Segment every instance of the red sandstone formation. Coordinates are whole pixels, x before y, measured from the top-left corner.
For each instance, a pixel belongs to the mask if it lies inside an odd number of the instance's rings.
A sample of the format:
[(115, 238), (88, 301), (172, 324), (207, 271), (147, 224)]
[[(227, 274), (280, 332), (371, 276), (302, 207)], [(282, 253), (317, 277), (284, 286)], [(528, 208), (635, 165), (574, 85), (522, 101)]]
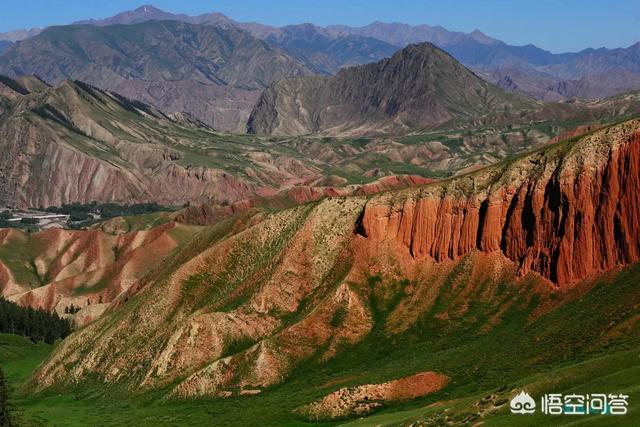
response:
[(245, 212), (253, 207), (262, 205), (266, 206), (283, 207), (293, 204), (300, 205), (316, 201), (328, 197), (336, 197), (354, 195), (371, 195), (385, 191), (413, 187), (430, 183), (435, 181), (418, 175), (390, 175), (369, 183), (359, 185), (337, 186), (324, 186), (302, 185), (293, 186), (282, 191), (263, 195), (259, 200), (251, 199), (241, 200), (225, 206), (221, 205), (204, 204), (188, 207), (176, 216), (176, 222), (198, 225), (208, 225), (213, 224), (222, 219)]
[(596, 124), (591, 124), (589, 125), (581, 125), (571, 130), (565, 131), (550, 139), (547, 144), (552, 144), (572, 138), (580, 136), (596, 130), (602, 128), (602, 125)]
[[(377, 325), (389, 336), (397, 336), (431, 317), (458, 323), (470, 315), (470, 299), (485, 307), (494, 306), (478, 333), (493, 328), (513, 306), (540, 300), (533, 317), (580, 296), (582, 286), (571, 292), (556, 292), (544, 284), (544, 277), (562, 286), (611, 267), (637, 261), (640, 254), (640, 119), (597, 131), (577, 141), (558, 144), (518, 159), (449, 180), (372, 196), (330, 198), (319, 203), (242, 217), (214, 232), (199, 234), (164, 263), (156, 255), (157, 268), (119, 295), (105, 316), (65, 340), (32, 379), (35, 390), (93, 379), (111, 383), (127, 381), (131, 391), (171, 389), (169, 396), (185, 398), (200, 396), (228, 396), (265, 390), (285, 380), (309, 360), (328, 360), (366, 338)], [(421, 382), (383, 384), (385, 390), (357, 388), (363, 397), (410, 398)], [(371, 309), (375, 304), (390, 309), (384, 319), (375, 319)], [(355, 395), (354, 405), (344, 406), (350, 412), (368, 408), (359, 404), (361, 395)], [(516, 281), (515, 274), (534, 270), (540, 275)], [(228, 343), (250, 343), (243, 349), (229, 351)], [(82, 308), (82, 319), (96, 318), (96, 312)], [(0, 232), (0, 241), (11, 241), (11, 234)], [(332, 396), (354, 398), (350, 391)], [(140, 246), (139, 252), (149, 253), (149, 246)], [(12, 275), (4, 274), (9, 284)]]
[(515, 163), (493, 168), (436, 185), (378, 196), (366, 205), (358, 231), (373, 240), (394, 240), (416, 257), (431, 257), (437, 261), (458, 259), (473, 250), (488, 252), (499, 251), (518, 264), (521, 275), (533, 270), (558, 285), (564, 285), (586, 277), (591, 274), (636, 261), (640, 258), (640, 142), (639, 121), (632, 121), (619, 126), (598, 131), (584, 139), (578, 145), (565, 144), (532, 154)]

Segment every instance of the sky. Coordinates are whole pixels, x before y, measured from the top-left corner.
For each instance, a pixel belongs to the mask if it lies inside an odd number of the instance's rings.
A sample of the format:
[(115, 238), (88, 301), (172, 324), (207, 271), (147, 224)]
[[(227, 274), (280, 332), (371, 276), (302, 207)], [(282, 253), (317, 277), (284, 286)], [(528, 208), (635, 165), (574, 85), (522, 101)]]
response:
[(514, 45), (533, 44), (556, 53), (580, 50), (589, 47), (626, 47), (640, 40), (640, 0), (393, 0), (141, 0), (1, 0), (0, 32), (18, 29), (70, 23), (81, 19), (109, 17), (119, 12), (150, 4), (167, 11), (192, 15), (210, 12), (221, 12), (238, 21), (254, 21), (277, 26), (309, 22), (319, 25), (339, 24), (362, 26), (374, 21), (401, 22), (412, 24), (440, 25), (450, 30), (469, 32), (478, 29), (490, 36)]

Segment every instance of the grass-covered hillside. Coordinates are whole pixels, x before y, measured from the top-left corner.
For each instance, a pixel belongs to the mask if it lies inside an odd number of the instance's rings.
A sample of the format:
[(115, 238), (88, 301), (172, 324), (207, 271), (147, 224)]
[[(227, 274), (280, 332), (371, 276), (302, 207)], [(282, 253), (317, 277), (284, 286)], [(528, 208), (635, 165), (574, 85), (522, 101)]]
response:
[[(640, 338), (637, 283), (640, 272), (636, 248), (634, 156), (639, 152), (638, 121), (632, 120), (463, 176), (415, 188), (366, 197), (335, 197), (282, 210), (252, 210), (203, 228), (146, 275), (98, 319), (67, 338), (25, 384), (23, 405), (39, 417), (58, 417), (46, 408), (79, 405), (83, 418), (77, 423), (92, 423), (100, 412), (117, 424), (127, 419), (170, 424), (275, 425), (324, 422), (336, 424), (370, 416), (435, 425), (450, 421), (465, 425), (481, 422), (509, 422), (507, 402), (523, 387), (534, 395), (580, 390), (635, 396), (635, 350)], [(388, 384), (411, 384), (412, 378), (437, 379), (438, 384), (415, 383), (423, 392), (404, 400), (402, 389), (378, 398)], [(594, 374), (597, 366), (610, 364), (604, 381)], [(575, 217), (574, 206), (584, 206), (581, 221), (561, 220)], [(628, 170), (629, 179), (605, 171)], [(360, 389), (371, 393), (349, 400)], [(589, 241), (578, 239), (588, 230)], [(553, 424), (565, 419), (541, 420)]]
[[(640, 303), (635, 286), (640, 275), (640, 267), (636, 265), (599, 281), (588, 289), (577, 289), (542, 299), (529, 297), (533, 291), (526, 282), (515, 286), (503, 283), (497, 290), (481, 286), (470, 291), (453, 283), (465, 275), (464, 266), (449, 275), (449, 285), (438, 293), (436, 306), (422, 315), (416, 326), (391, 337), (382, 328), (386, 315), (396, 302), (390, 300), (376, 304), (376, 325), (365, 341), (353, 346), (347, 346), (332, 361), (310, 360), (286, 381), (255, 396), (181, 401), (165, 400), (163, 392), (138, 394), (127, 392), (123, 385), (110, 386), (91, 381), (34, 395), (24, 390), (17, 393), (15, 402), (26, 419), (46, 425), (77, 426), (90, 424), (103, 425), (248, 425), (411, 425), (440, 425), (448, 421), (456, 425), (470, 425), (483, 420), (487, 425), (608, 425), (606, 416), (564, 417), (537, 416), (531, 417), (509, 415), (507, 401), (521, 387), (536, 397), (544, 393), (624, 393), (630, 395), (630, 415), (614, 418), (617, 425), (637, 425), (640, 415), (633, 404), (640, 396), (638, 363), (640, 335), (637, 307)], [(452, 380), (443, 390), (427, 397), (389, 406), (368, 418), (321, 423), (310, 423), (299, 418), (292, 410), (343, 386), (379, 382), (425, 369), (446, 373)], [(1, 366), (14, 386), (18, 387), (51, 349), (49, 345), (32, 343), (25, 339), (3, 335), (0, 342)], [(390, 286), (373, 276), (367, 286), (378, 287)]]

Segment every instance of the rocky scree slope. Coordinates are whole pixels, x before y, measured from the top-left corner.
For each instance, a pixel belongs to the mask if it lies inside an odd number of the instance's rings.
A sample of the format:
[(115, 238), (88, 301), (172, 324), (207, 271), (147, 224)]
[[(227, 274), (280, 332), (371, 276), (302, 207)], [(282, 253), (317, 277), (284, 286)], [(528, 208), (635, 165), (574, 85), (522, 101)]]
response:
[[(469, 310), (469, 295), (487, 307), (499, 307), (484, 327), (491, 328), (510, 307), (535, 304), (548, 310), (561, 303), (552, 290), (572, 286), (593, 274), (639, 260), (640, 121), (634, 120), (596, 131), (578, 140), (565, 141), (517, 159), (464, 176), (414, 189), (395, 191), (372, 197), (338, 197), (272, 213), (246, 214), (209, 227), (140, 282), (140, 286), (109, 308), (108, 314), (65, 340), (32, 379), (31, 387), (37, 391), (61, 384), (79, 384), (90, 378), (110, 383), (123, 382), (134, 392), (161, 388), (171, 397), (219, 396), (260, 393), (264, 388), (281, 383), (310, 361), (329, 361), (363, 340), (375, 329), (388, 338), (414, 327), (424, 313), (436, 313), (436, 318), (452, 320)], [(439, 299), (439, 292), (456, 292), (446, 300)]]

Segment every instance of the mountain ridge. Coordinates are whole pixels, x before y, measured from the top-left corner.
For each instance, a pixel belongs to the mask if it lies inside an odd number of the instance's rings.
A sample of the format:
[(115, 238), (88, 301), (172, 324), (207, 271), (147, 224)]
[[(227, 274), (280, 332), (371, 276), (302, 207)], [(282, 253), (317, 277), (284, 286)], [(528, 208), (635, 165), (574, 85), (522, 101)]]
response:
[(73, 26), (51, 27), (35, 37), (9, 47), (0, 57), (0, 72), (15, 77), (20, 75), (37, 74), (51, 84), (67, 79), (77, 79), (157, 106), (166, 112), (185, 111), (205, 122), (222, 130), (237, 130), (243, 127), (249, 111), (262, 89), (274, 79), (311, 72), (295, 59), (280, 50), (252, 37), (246, 32), (233, 28), (224, 29), (214, 26), (201, 26), (173, 21), (148, 21), (128, 26)]
[(368, 194), (432, 181), (434, 177), (449, 174), (472, 165), (485, 165), (514, 153), (539, 145), (556, 135), (553, 131), (543, 133), (527, 127), (517, 132), (498, 128), (465, 137), (465, 149), (456, 149), (460, 145), (454, 137), (451, 148), (447, 146), (449, 137), (443, 135), (443, 143), (427, 141), (407, 145), (386, 138), (357, 143), (349, 139), (325, 141), (318, 139), (271, 139), (248, 136), (221, 134), (188, 114), (165, 114), (153, 107), (78, 81), (66, 81), (52, 88), (35, 76), (12, 79), (0, 75), (0, 135), (3, 141), (0, 159), (1, 180), (0, 203), (21, 208), (58, 206), (62, 204), (99, 202), (140, 203), (152, 202), (171, 205), (207, 203), (207, 208), (196, 214), (206, 223), (236, 212), (246, 210), (257, 204), (280, 207), (306, 203), (320, 198), (352, 194)]
[[(444, 182), (374, 196), (333, 198), (251, 219), (246, 217), (218, 224), (164, 264), (164, 268), (146, 277), (129, 295), (130, 304), (121, 299), (110, 307), (105, 316), (65, 341), (34, 376), (31, 385), (37, 390), (81, 382), (93, 374), (106, 383), (126, 382), (131, 391), (161, 390), (171, 398), (226, 397), (242, 395), (241, 390), (270, 394), (272, 386), (283, 383), (312, 360), (329, 361), (366, 340), (377, 324), (389, 339), (420, 324), (420, 315), (437, 305), (437, 289), (454, 289), (464, 294), (484, 289), (490, 302), (509, 289), (518, 289), (509, 306), (541, 299), (545, 302), (529, 321), (545, 313), (563, 293), (550, 296), (554, 288), (569, 289), (579, 281), (588, 290), (590, 276), (638, 261), (640, 246), (637, 160), (640, 155), (640, 121), (631, 120), (574, 140), (563, 141), (520, 158)], [(573, 264), (572, 250), (592, 254)], [(583, 221), (574, 220), (577, 206), (585, 207)], [(390, 304), (384, 318), (373, 308), (385, 306), (385, 301)], [(229, 347), (225, 343), (243, 339), (246, 345)], [(512, 237), (505, 246), (502, 232)], [(384, 292), (398, 293), (399, 302)], [(133, 322), (144, 313), (145, 323)], [(429, 221), (435, 211), (439, 221)], [(449, 311), (448, 321), (458, 312)]]
[[(504, 74), (505, 70), (517, 68), (523, 82), (519, 85), (503, 85), (504, 88), (519, 91), (527, 95), (538, 95), (555, 99), (590, 98), (596, 95), (611, 96), (625, 91), (638, 89), (638, 80), (637, 53), (634, 45), (624, 48), (587, 48), (578, 52), (562, 53), (552, 53), (531, 44), (514, 46), (488, 36), (477, 29), (469, 33), (447, 30), (440, 26), (402, 24), (377, 21), (362, 27), (352, 27), (341, 25), (318, 27), (311, 24), (295, 25), (279, 28), (254, 22), (244, 23), (236, 21), (220, 13), (207, 13), (195, 16), (165, 12), (150, 5), (144, 5), (132, 11), (123, 12), (109, 18), (85, 20), (76, 22), (93, 25), (128, 24), (144, 22), (153, 19), (182, 21), (194, 24), (203, 24), (242, 29), (263, 40), (279, 40), (288, 32), (290, 45), (280, 43), (283, 48), (290, 48), (292, 53), (302, 54), (301, 60), (311, 62), (317, 72), (332, 73), (342, 66), (366, 62), (369, 55), (372, 63), (395, 48), (402, 48), (411, 43), (432, 42), (455, 56), (459, 61), (485, 75), (493, 82), (500, 81), (490, 76), (496, 71)], [(333, 45), (331, 49), (318, 51), (312, 43), (302, 46), (295, 44), (304, 36), (304, 31), (291, 35), (293, 27), (303, 28), (309, 25), (315, 27), (317, 37), (325, 37), (322, 46)], [(626, 83), (623, 76), (603, 85), (597, 85), (597, 76), (619, 67), (634, 74), (631, 83)], [(340, 56), (349, 55), (350, 49), (334, 49), (348, 40), (361, 44), (348, 61), (340, 61)], [(36, 35), (41, 29), (30, 31), (6, 33), (5, 39), (13, 41)], [(530, 90), (525, 87), (536, 83), (536, 76), (541, 73), (550, 81), (543, 89)], [(352, 37), (372, 38), (387, 44), (371, 48), (366, 42)], [(573, 91), (569, 95), (555, 88), (566, 84), (574, 85)], [(582, 85), (570, 83), (584, 78), (591, 79), (590, 86), (582, 90)], [(366, 51), (368, 56), (357, 55), (358, 49)]]
[(516, 106), (534, 108), (535, 101), (507, 93), (487, 83), (462, 65), (451, 56), (428, 42), (417, 45), (410, 45), (387, 59), (376, 63), (344, 69), (331, 78), (307, 78), (287, 79), (276, 82), (264, 92), (250, 116), (248, 127), (249, 133), (282, 135), (330, 132), (338, 133), (353, 129), (363, 129), (362, 133), (397, 129), (426, 128), (443, 123), (454, 118), (461, 120), (466, 116), (481, 116)]

